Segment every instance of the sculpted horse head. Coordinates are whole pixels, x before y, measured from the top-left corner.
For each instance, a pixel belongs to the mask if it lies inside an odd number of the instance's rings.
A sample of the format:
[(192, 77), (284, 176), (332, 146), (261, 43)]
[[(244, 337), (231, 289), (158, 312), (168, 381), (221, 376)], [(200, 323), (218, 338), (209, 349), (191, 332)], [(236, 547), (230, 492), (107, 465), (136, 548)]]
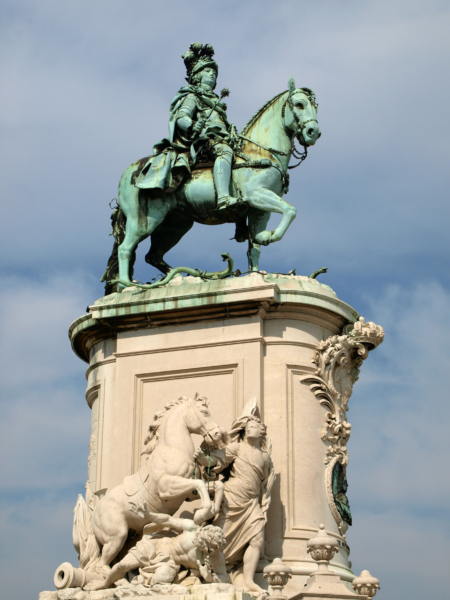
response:
[(209, 403), (208, 399), (196, 394), (193, 400), (183, 396), (176, 400), (166, 403), (163, 410), (156, 413), (153, 421), (149, 427), (148, 433), (144, 441), (144, 449), (142, 454), (151, 454), (159, 443), (168, 446), (175, 444), (180, 447), (187, 443), (186, 453), (189, 454), (193, 448), (193, 442), (189, 443), (186, 434), (201, 434), (208, 445), (212, 445), (222, 437), (222, 430), (212, 418), (208, 407)]

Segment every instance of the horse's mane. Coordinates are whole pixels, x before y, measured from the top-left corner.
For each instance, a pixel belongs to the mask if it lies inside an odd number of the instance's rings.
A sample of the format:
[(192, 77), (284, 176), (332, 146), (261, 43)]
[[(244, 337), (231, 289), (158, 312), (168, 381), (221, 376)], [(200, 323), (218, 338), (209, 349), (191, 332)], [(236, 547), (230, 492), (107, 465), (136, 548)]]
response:
[(244, 127), (241, 132), (243, 135), (247, 134), (249, 130), (265, 111), (283, 95), (287, 93), (287, 90), (278, 94), (274, 97), (265, 103), (251, 118)]
[(166, 416), (168, 411), (177, 406), (184, 403), (189, 401), (189, 399), (183, 396), (175, 400), (170, 401), (164, 405), (164, 410), (155, 413), (153, 422), (149, 426), (147, 435), (144, 441), (144, 445), (145, 447), (141, 454), (149, 454), (153, 451), (156, 444), (159, 438), (158, 431), (161, 424), (163, 420)]

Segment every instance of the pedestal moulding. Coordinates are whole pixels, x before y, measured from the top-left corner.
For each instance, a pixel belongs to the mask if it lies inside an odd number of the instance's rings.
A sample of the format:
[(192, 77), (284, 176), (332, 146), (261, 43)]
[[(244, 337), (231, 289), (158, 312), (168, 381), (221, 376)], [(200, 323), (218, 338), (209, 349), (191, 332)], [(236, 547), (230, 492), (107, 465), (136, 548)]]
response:
[[(211, 413), (223, 429), (227, 430), (250, 398), (256, 397), (261, 417), (266, 424), (273, 445), (272, 456), (276, 474), (266, 528), (266, 554), (269, 560), (279, 556), (292, 570), (293, 576), (285, 591), (288, 596), (299, 592), (307, 576), (317, 568), (308, 553), (306, 543), (316, 533), (320, 522), (337, 541), (339, 549), (330, 567), (349, 583), (354, 576), (349, 567), (344, 521), (337, 507), (331, 484), (333, 468), (337, 462), (344, 467), (347, 461), (346, 441), (350, 432), (345, 417), (346, 404), (363, 359), (382, 339), (382, 329), (362, 321), (356, 311), (338, 298), (331, 288), (307, 277), (254, 274), (245, 277), (206, 282), (196, 277), (176, 278), (166, 287), (144, 291), (133, 287), (101, 298), (71, 325), (69, 334), (75, 353), (88, 363), (86, 397), (92, 412), (88, 491), (93, 494), (116, 485), (139, 468), (139, 458), (146, 431), (154, 414), (167, 402), (182, 396), (193, 397), (196, 392), (209, 398)], [(267, 562), (260, 561), (258, 583), (264, 585), (262, 570)], [(328, 357), (338, 355), (330, 376)], [(180, 512), (193, 510), (191, 504), (184, 504)]]

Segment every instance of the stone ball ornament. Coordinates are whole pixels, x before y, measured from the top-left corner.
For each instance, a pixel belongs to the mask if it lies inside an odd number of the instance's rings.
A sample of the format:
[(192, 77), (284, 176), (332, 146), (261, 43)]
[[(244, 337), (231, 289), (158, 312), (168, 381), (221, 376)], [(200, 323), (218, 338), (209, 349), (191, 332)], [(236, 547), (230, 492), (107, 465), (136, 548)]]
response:
[(267, 580), (273, 591), (269, 598), (283, 600), (288, 597), (282, 594), (282, 590), (292, 576), (292, 569), (282, 562), (281, 558), (275, 558), (272, 563), (263, 568), (263, 577)]
[(355, 578), (352, 583), (353, 588), (358, 595), (373, 597), (376, 595), (378, 589), (380, 589), (379, 580), (371, 575), (368, 570), (363, 570), (360, 576)]
[(321, 564), (326, 565), (332, 559), (339, 549), (337, 540), (326, 533), (324, 525), (322, 523), (319, 528), (318, 533), (307, 542), (307, 553), (309, 553), (314, 560)]

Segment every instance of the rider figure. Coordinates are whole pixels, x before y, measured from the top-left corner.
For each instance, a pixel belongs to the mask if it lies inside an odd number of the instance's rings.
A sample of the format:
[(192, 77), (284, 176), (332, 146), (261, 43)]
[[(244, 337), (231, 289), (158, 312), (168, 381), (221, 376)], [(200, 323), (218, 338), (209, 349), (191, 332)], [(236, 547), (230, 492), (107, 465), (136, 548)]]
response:
[(217, 208), (221, 210), (236, 204), (238, 200), (230, 194), (230, 184), (234, 154), (230, 144), (234, 126), (228, 122), (226, 112), (227, 107), (214, 92), (218, 71), (218, 65), (212, 58), (214, 51), (211, 45), (191, 44), (190, 50), (183, 55), (187, 71), (187, 80), (189, 84), (179, 90), (170, 107), (169, 136), (154, 146), (155, 156), (151, 157), (142, 170), (141, 174), (135, 185), (142, 189), (161, 189), (167, 192), (174, 191), (186, 177), (191, 175), (191, 166), (195, 164), (199, 155), (207, 158), (214, 157), (213, 177), (217, 195)]

